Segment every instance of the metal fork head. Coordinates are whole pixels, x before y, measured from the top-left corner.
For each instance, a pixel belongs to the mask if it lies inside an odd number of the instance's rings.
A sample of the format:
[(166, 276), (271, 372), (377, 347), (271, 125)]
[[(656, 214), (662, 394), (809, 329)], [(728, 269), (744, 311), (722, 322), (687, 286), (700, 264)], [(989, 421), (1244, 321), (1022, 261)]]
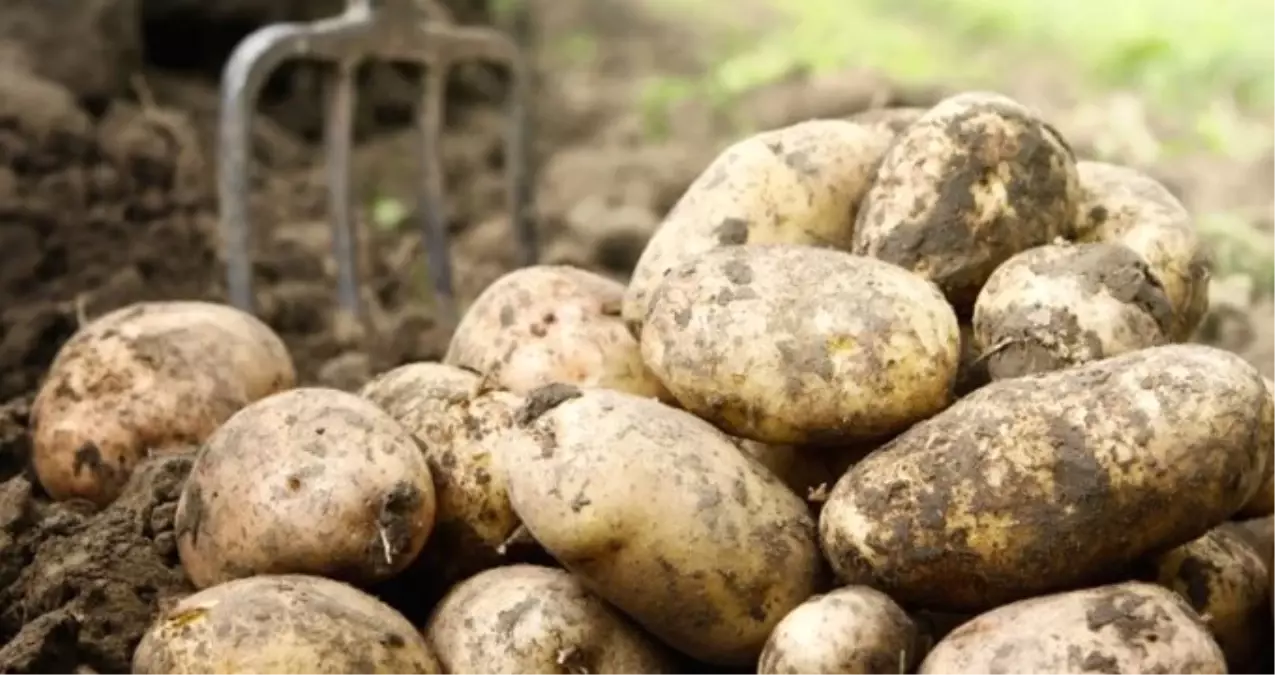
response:
[[(455, 292), (444, 204), (445, 190), (440, 154), (446, 78), (452, 64), (460, 61), (481, 60), (505, 66), (511, 75), (510, 122), (505, 140), (508, 205), (521, 265), (534, 264), (538, 248), (531, 216), (532, 195), (528, 149), (529, 70), (517, 42), (495, 29), (455, 24), (439, 0), (348, 0), (343, 14), (309, 23), (283, 23), (267, 26), (246, 37), (233, 52), (223, 72), (218, 169), (221, 234), (225, 251), (229, 301), (236, 307), (251, 312), (254, 306), (251, 252), (253, 226), (248, 213), (251, 123), (262, 87), (270, 75), (286, 60), (316, 59), (336, 66), (326, 99), (325, 132), (333, 253), (337, 261), (338, 306), (353, 317), (362, 318), (350, 178), (355, 70), (360, 63), (370, 59), (417, 64), (425, 68), (422, 99), (418, 104), (416, 124), (420, 138), (421, 174), (417, 196), (422, 238), (440, 320), (453, 324), (456, 319)], [(516, 20), (524, 27), (528, 21), (523, 0)]]

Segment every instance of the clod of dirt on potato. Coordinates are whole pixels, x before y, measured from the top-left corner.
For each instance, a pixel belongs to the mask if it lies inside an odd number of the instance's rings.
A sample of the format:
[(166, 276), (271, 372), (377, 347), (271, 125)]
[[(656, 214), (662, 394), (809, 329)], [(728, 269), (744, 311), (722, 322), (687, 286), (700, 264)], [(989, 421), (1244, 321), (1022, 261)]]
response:
[(824, 578), (813, 522), (805, 503), (769, 471), (740, 452), (730, 437), (689, 413), (650, 399), (616, 391), (554, 385), (532, 392), (519, 415), (520, 428), (505, 436), (502, 456), (519, 470), (507, 476), (513, 506), (534, 538), (589, 589), (612, 604), (665, 643), (699, 661), (734, 667), (753, 665), (774, 625), (788, 612), (817, 591)]
[(514, 565), (486, 570), (456, 585), (437, 606), (423, 631), (446, 673), (681, 673), (676, 655), (582, 585), (580, 581), (562, 569), (531, 565)]
[(56, 500), (83, 498), (103, 507), (117, 496), (137, 463), (149, 453), (199, 444), (232, 414), (254, 401), (295, 385), (295, 370), (283, 342), (271, 329), (253, 316), (224, 305), (195, 301), (143, 302), (112, 311), (85, 325), (60, 348), (31, 407), (32, 463), (43, 488)]
[(997, 266), (1015, 254), (1071, 233), (1079, 191), (1074, 155), (1064, 139), (1032, 110), (1002, 95), (969, 91), (943, 100), (901, 132), (887, 151), (858, 212), (851, 251), (897, 264), (937, 283), (962, 318), (969, 315), (980, 288)]
[(864, 586), (848, 586), (811, 598), (784, 617), (771, 634), (760, 657), (757, 672), (764, 674), (839, 673), (910, 673), (921, 658), (917, 626), (904, 610), (883, 593)]
[(912, 427), (850, 469), (834, 488), (819, 518), (823, 550), (842, 582), (875, 586), (903, 603), (950, 611), (980, 611), (1011, 601), (1100, 581), (1146, 554), (1184, 544), (1231, 517), (1256, 490), (1263, 479), (1275, 413), (1259, 373), (1239, 356), (1216, 348), (1195, 344), (1154, 347), (1052, 373), (996, 381), (966, 396), (941, 413)]
[(180, 558), (189, 578), (199, 589), (253, 574), (314, 574), (362, 584), (387, 579), (407, 567), (422, 549), (433, 528), (436, 501), (430, 469), (413, 435), (373, 403), (351, 393), (321, 388), (299, 388), (262, 399), (235, 414), (209, 438), (197, 457), (178, 504), (176, 527)]
[(347, 584), (322, 577), (302, 575), (261, 575), (220, 583), (185, 598), (160, 614), (136, 648), (131, 671), (138, 674), (183, 673), (419, 673), (434, 674), (444, 672), (426, 641), (408, 620), (375, 598)]
[(1019, 673), (1227, 673), (1227, 665), (1222, 652), (1199, 616), (1180, 596), (1160, 586), (1138, 582), (1126, 582), (1026, 599), (986, 612), (957, 628), (931, 650), (917, 672), (923, 675), (936, 674), (980, 673), (989, 675)]
[(722, 247), (672, 271), (653, 293), (640, 340), (643, 359), (682, 407), (735, 436), (772, 444), (821, 443), (870, 440), (894, 433), (943, 409), (949, 403), (960, 356), (959, 326), (955, 314), (933, 284), (894, 265), (879, 260), (811, 246), (772, 244)]
[(648, 242), (633, 271), (623, 302), (623, 318), (633, 335), (639, 335), (655, 289), (671, 270), (719, 247), (747, 244), (784, 243), (850, 249), (855, 217), (878, 163), (895, 136), (887, 126), (866, 126), (842, 120), (812, 120), (754, 135), (725, 148), (687, 189)]
[(974, 308), (973, 325), (977, 351), (986, 360), (989, 376), (993, 380), (1058, 370), (1145, 348), (1168, 344), (1174, 313), (1165, 293), (1141, 257), (1122, 245), (1102, 243), (1075, 244), (1061, 243), (1033, 248), (1015, 255), (997, 268), (980, 292)]
[[(1275, 512), (1275, 446), (1267, 447), (1267, 465), (1266, 478), (1261, 487), (1235, 516), (1241, 519), (1251, 519), (1270, 515)], [(1268, 396), (1275, 400), (1275, 381), (1268, 377), (1263, 377), (1267, 390)]]

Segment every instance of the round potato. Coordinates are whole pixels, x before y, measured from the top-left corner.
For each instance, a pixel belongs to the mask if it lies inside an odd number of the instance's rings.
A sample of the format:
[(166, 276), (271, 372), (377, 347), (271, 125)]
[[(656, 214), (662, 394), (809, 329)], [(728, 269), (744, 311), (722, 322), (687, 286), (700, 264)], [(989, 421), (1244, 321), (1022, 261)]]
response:
[(611, 388), (639, 395), (667, 398), (668, 393), (643, 365), (635, 337), (628, 332), (619, 314), (625, 287), (618, 282), (582, 269), (555, 265), (540, 265), (513, 270), (489, 285), (469, 307), (453, 335), (443, 363), (476, 371), (501, 388), (520, 394), (546, 384), (561, 383)]
[(812, 120), (758, 134), (727, 147), (696, 179), (672, 209), (647, 244), (634, 269), (623, 303), (623, 317), (633, 335), (639, 334), (655, 289), (670, 271), (717, 247), (747, 244), (781, 243), (823, 246), (847, 250), (851, 246), (855, 216), (878, 163), (895, 135), (887, 126), (865, 126), (842, 120)]
[(960, 357), (959, 327), (954, 313), (933, 284), (886, 262), (822, 248), (778, 244), (724, 247), (708, 253), (672, 272), (654, 293), (640, 340), (643, 359), (683, 408), (737, 436), (771, 444), (824, 443), (870, 439), (888, 435), (941, 410), (949, 403)]
[(771, 634), (760, 657), (757, 672), (762, 674), (869, 673), (895, 674), (911, 672), (920, 658), (918, 629), (911, 618), (885, 594), (867, 587), (849, 586), (811, 598), (784, 617)]
[(137, 647), (132, 662), (133, 674), (196, 673), (332, 673), (419, 673), (434, 674), (443, 672), (425, 640), (407, 619), (375, 598), (351, 586), (325, 578), (302, 575), (260, 575), (219, 584), (188, 596), (160, 614)]
[(405, 568), (420, 552), (432, 530), (436, 496), (428, 465), (412, 435), (374, 404), (351, 393), (328, 389), (300, 388), (262, 399), (235, 414), (211, 436), (197, 455), (178, 502), (174, 525), (182, 565), (193, 584), (200, 588), (255, 574), (316, 574), (361, 584), (386, 579)]
[(987, 675), (1025, 673), (1227, 673), (1227, 666), (1222, 652), (1199, 617), (1178, 595), (1158, 586), (1134, 581), (1022, 600), (990, 611), (958, 627), (931, 650), (917, 671), (922, 674), (982, 673)]
[(823, 550), (844, 583), (872, 585), (903, 603), (953, 611), (980, 611), (1006, 602), (1091, 583), (1149, 553), (1189, 542), (1231, 516), (1258, 488), (1272, 435), (1273, 409), (1259, 374), (1237, 355), (1204, 345), (1170, 345), (1142, 350), (1053, 373), (996, 381), (968, 395), (943, 412), (909, 429), (850, 469), (834, 487), (819, 519)]
[(1016, 254), (995, 270), (980, 293), (974, 309), (973, 324), (976, 347), (986, 360), (989, 376), (994, 380), (1057, 370), (1148, 347), (1168, 344), (1174, 312), (1158, 281), (1140, 257), (1130, 249), (1113, 243), (1045, 245)]
[(204, 302), (175, 301), (140, 303), (110, 312), (84, 326), (61, 347), (33, 404), (31, 413), (32, 461), (42, 487), (56, 500), (83, 498), (103, 507), (116, 498), (135, 466), (147, 453), (199, 444), (236, 411), (254, 401), (294, 386), (296, 377), (292, 361), (280, 338), (255, 317), (228, 306)]
[(823, 578), (813, 521), (805, 503), (766, 469), (740, 452), (729, 437), (695, 416), (653, 400), (616, 391), (556, 385), (532, 393), (520, 414), (521, 430), (507, 435), (502, 454), (518, 471), (509, 473), (510, 496), (516, 511), (534, 538), (592, 591), (610, 602), (667, 644), (700, 661), (729, 666), (752, 666), (772, 628), (785, 614), (813, 594)]
[(446, 673), (541, 673), (566, 675), (572, 673), (681, 673), (674, 654), (589, 591), (573, 575), (560, 569), (531, 565), (514, 565), (487, 570), (458, 584), (437, 605), (424, 631)]
[(1039, 119), (1035, 112), (1001, 95), (972, 91), (944, 99), (901, 132), (886, 153), (858, 212), (851, 252), (876, 257), (905, 268), (937, 283), (960, 316), (969, 316), (979, 291), (995, 268), (1014, 254), (1071, 233), (1079, 193), (1073, 152), (1058, 133)]
[[(1257, 518), (1275, 513), (1275, 446), (1267, 448), (1268, 461), (1266, 466), (1265, 479), (1257, 492), (1244, 506), (1236, 516), (1243, 519)], [(1275, 383), (1271, 378), (1263, 377), (1268, 396), (1275, 400)]]

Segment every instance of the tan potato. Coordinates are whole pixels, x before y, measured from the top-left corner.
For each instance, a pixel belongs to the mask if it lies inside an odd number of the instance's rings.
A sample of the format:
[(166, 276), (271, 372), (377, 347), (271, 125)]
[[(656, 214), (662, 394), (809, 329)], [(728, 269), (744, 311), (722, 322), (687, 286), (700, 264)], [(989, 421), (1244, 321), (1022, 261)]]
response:
[(639, 334), (655, 289), (670, 271), (713, 249), (732, 245), (778, 243), (822, 246), (848, 250), (852, 240), (855, 215), (880, 160), (894, 136), (886, 126), (871, 127), (840, 120), (813, 120), (753, 135), (726, 148), (689, 187), (648, 242), (635, 267), (623, 301), (623, 317), (633, 335)]
[(921, 657), (917, 626), (902, 608), (883, 593), (864, 586), (849, 586), (811, 598), (784, 617), (771, 634), (760, 657), (757, 672), (761, 674), (872, 673), (890, 674), (911, 672)]
[[(1236, 515), (1238, 518), (1245, 519), (1257, 518), (1275, 513), (1275, 446), (1268, 446), (1265, 479), (1255, 494)], [(1268, 396), (1275, 400), (1275, 384), (1270, 377), (1263, 377)]]
[(83, 498), (103, 507), (116, 498), (137, 462), (152, 452), (198, 444), (239, 409), (256, 400), (294, 386), (296, 377), (291, 358), (279, 337), (255, 317), (228, 306), (204, 302), (171, 301), (135, 304), (106, 314), (82, 327), (59, 351), (31, 408), (32, 462), (43, 488), (56, 500)]
[(1018, 253), (996, 269), (979, 294), (972, 317), (977, 351), (985, 356), (990, 378), (997, 379), (1054, 371), (1148, 347), (1167, 344), (1173, 320), (1173, 310), (1159, 283), (1138, 254), (1117, 244), (1091, 243), (1046, 245)]
[(239, 411), (212, 435), (197, 455), (178, 503), (174, 526), (182, 565), (193, 584), (200, 588), (255, 574), (316, 574), (361, 584), (386, 579), (405, 568), (419, 554), (432, 530), (436, 497), (428, 466), (414, 437), (375, 404), (350, 393), (329, 389), (299, 388), (263, 399)]
[(970, 394), (936, 416), (916, 425), (850, 469), (833, 489), (819, 520), (823, 551), (844, 583), (871, 585), (904, 603), (951, 611), (979, 611), (1022, 598), (1086, 584), (1127, 566), (1140, 556), (1190, 541), (1227, 519), (1256, 491), (1272, 438), (1273, 410), (1259, 374), (1237, 355), (1204, 345), (1171, 345), (1146, 349), (1053, 373), (996, 381)]
[(695, 416), (650, 399), (604, 389), (583, 390), (558, 384), (532, 393), (520, 414), (523, 430), (508, 435), (501, 452), (518, 471), (509, 473), (510, 494), (515, 509), (534, 538), (584, 584), (669, 645), (697, 660), (728, 666), (752, 666), (775, 623), (814, 592), (823, 575), (812, 519), (804, 502), (761, 465), (743, 455), (729, 437)]
[(949, 403), (959, 360), (959, 327), (952, 309), (932, 284), (894, 265), (829, 249), (791, 245), (725, 246), (671, 272), (654, 294), (640, 340), (643, 360), (685, 409), (737, 436), (772, 444), (821, 443), (864, 440), (888, 435), (941, 410)]
[(576, 578), (564, 570), (532, 565), (513, 565), (484, 571), (456, 585), (436, 607), (424, 631), (446, 673), (541, 673), (566, 675), (572, 673), (681, 673), (675, 655), (583, 586)]
[(1076, 231), (1079, 241), (1102, 241), (1124, 245), (1142, 257), (1159, 281), (1174, 311), (1174, 321), (1169, 337), (1174, 342), (1187, 341), (1208, 310), (1208, 289), (1212, 263), (1205, 242), (1196, 234), (1189, 212), (1165, 187), (1149, 176), (1132, 168), (1094, 161), (1077, 162), (1080, 191)]
[(960, 316), (969, 316), (979, 290), (995, 268), (1014, 254), (1069, 234), (1075, 219), (1078, 188), (1074, 157), (1065, 140), (1033, 111), (999, 94), (971, 91), (944, 99), (900, 133), (888, 150), (859, 211), (851, 251), (897, 264), (937, 283)]
[(1243, 538), (1260, 556), (1269, 574), (1275, 573), (1275, 564), (1271, 563), (1275, 555), (1275, 516), (1264, 516), (1264, 517), (1225, 523), (1220, 527)]
[(624, 286), (618, 282), (588, 271), (566, 266), (540, 265), (513, 270), (488, 286), (467, 310), (452, 338), (444, 360), (446, 364), (474, 370), (502, 388), (521, 394), (546, 384), (561, 383), (610, 388), (639, 395), (667, 398), (667, 391), (643, 366), (635, 337), (629, 333), (619, 315)]
[(922, 117), (930, 109), (923, 107), (902, 106), (898, 107), (875, 108), (861, 111), (846, 118), (848, 121), (871, 128), (879, 127), (888, 130), (893, 136), (902, 132)]
[(189, 673), (307, 673), (324, 674), (361, 673), (443, 673), (427, 642), (407, 619), (377, 599), (347, 584), (320, 577), (301, 575), (262, 575), (226, 582), (190, 595), (160, 614), (134, 651), (132, 673), (140, 674)]
[(958, 627), (931, 650), (917, 672), (923, 675), (974, 673), (989, 675), (1020, 673), (1227, 673), (1224, 655), (1196, 613), (1178, 595), (1156, 585), (1128, 582), (1022, 600), (990, 611)]

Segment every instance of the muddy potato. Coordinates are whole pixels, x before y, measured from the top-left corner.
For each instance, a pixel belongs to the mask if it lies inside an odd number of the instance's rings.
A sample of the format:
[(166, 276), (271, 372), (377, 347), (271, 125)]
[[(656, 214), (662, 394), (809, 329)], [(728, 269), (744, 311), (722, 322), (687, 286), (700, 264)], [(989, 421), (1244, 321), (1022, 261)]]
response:
[(697, 660), (728, 666), (751, 666), (775, 623), (814, 592), (823, 574), (812, 520), (805, 503), (762, 466), (741, 454), (729, 437), (695, 416), (650, 399), (604, 389), (585, 390), (559, 385), (533, 392), (520, 414), (521, 430), (507, 435), (501, 453), (520, 470), (509, 474), (510, 495), (515, 509), (534, 538), (567, 569), (578, 576), (588, 588), (614, 605), (664, 642)]
[(1272, 559), (1275, 555), (1275, 516), (1265, 516), (1265, 517), (1229, 522), (1219, 526), (1243, 539), (1259, 554), (1269, 574), (1275, 572), (1275, 564), (1272, 564)]
[(158, 616), (133, 653), (132, 672), (139, 674), (187, 673), (443, 673), (426, 641), (406, 618), (376, 598), (346, 584), (321, 577), (301, 575), (261, 575), (216, 585), (184, 598)]
[[(1256, 494), (1245, 504), (1236, 517), (1247, 519), (1270, 515), (1275, 511), (1275, 446), (1267, 447), (1268, 457), (1265, 475), (1265, 479)], [(1269, 397), (1275, 397), (1275, 383), (1271, 378), (1263, 377)]]
[(1014, 254), (1070, 234), (1079, 195), (1074, 156), (1065, 141), (1033, 111), (997, 93), (969, 92), (944, 99), (901, 132), (886, 153), (858, 213), (851, 252), (894, 263), (937, 283), (960, 316), (969, 315), (979, 290), (995, 268)]
[(204, 302), (175, 301), (140, 303), (110, 312), (85, 325), (61, 347), (31, 408), (32, 462), (43, 488), (55, 499), (85, 498), (102, 507), (116, 498), (136, 463), (150, 452), (198, 444), (236, 411), (254, 401), (295, 385), (295, 371), (290, 357), (279, 337), (255, 317), (228, 306)]
[(871, 181), (876, 166), (894, 137), (888, 126), (865, 126), (842, 120), (813, 120), (757, 134), (726, 148), (691, 185), (654, 233), (636, 264), (623, 300), (623, 317), (633, 335), (639, 335), (653, 293), (664, 277), (673, 269), (719, 247), (746, 244), (782, 243), (823, 246), (846, 250), (851, 246), (855, 213)]
[(974, 309), (973, 324), (976, 347), (985, 357), (990, 378), (1000, 379), (1053, 371), (1152, 346), (1168, 344), (1174, 311), (1157, 280), (1137, 253), (1117, 244), (1095, 243), (1074, 245), (1065, 243), (1040, 246), (1015, 255), (995, 270), (981, 291)]
[(885, 594), (867, 587), (849, 586), (811, 598), (784, 617), (771, 634), (760, 657), (757, 672), (762, 674), (843, 673), (909, 673), (920, 658), (917, 626), (907, 614)]
[(1222, 653), (1198, 615), (1176, 594), (1158, 586), (1134, 581), (1022, 600), (987, 612), (958, 627), (931, 650), (917, 671), (922, 674), (984, 673), (992, 675), (1006, 673), (1225, 673), (1228, 669)]
[(1258, 488), (1272, 435), (1272, 406), (1258, 373), (1237, 355), (1204, 345), (1170, 345), (1150, 348), (1061, 371), (994, 382), (966, 396), (941, 413), (912, 427), (850, 469), (833, 489), (821, 513), (819, 534), (830, 564), (845, 583), (873, 585), (903, 603), (953, 611), (977, 611), (1033, 595), (1090, 583), (1146, 554), (1188, 542), (1230, 517)]
[(959, 362), (959, 328), (954, 314), (934, 285), (889, 263), (828, 249), (793, 245), (728, 246), (712, 251), (672, 272), (654, 293), (640, 340), (643, 359), (682, 407), (733, 435), (771, 444), (787, 444), (871, 439), (897, 431), (946, 407)]
[(374, 404), (351, 393), (328, 389), (299, 388), (263, 399), (236, 413), (208, 439), (197, 455), (178, 502), (175, 525), (181, 563), (194, 586), (202, 588), (252, 574), (312, 573), (361, 584), (385, 579), (402, 570), (417, 557), (432, 530), (436, 497), (428, 465), (412, 435)]

